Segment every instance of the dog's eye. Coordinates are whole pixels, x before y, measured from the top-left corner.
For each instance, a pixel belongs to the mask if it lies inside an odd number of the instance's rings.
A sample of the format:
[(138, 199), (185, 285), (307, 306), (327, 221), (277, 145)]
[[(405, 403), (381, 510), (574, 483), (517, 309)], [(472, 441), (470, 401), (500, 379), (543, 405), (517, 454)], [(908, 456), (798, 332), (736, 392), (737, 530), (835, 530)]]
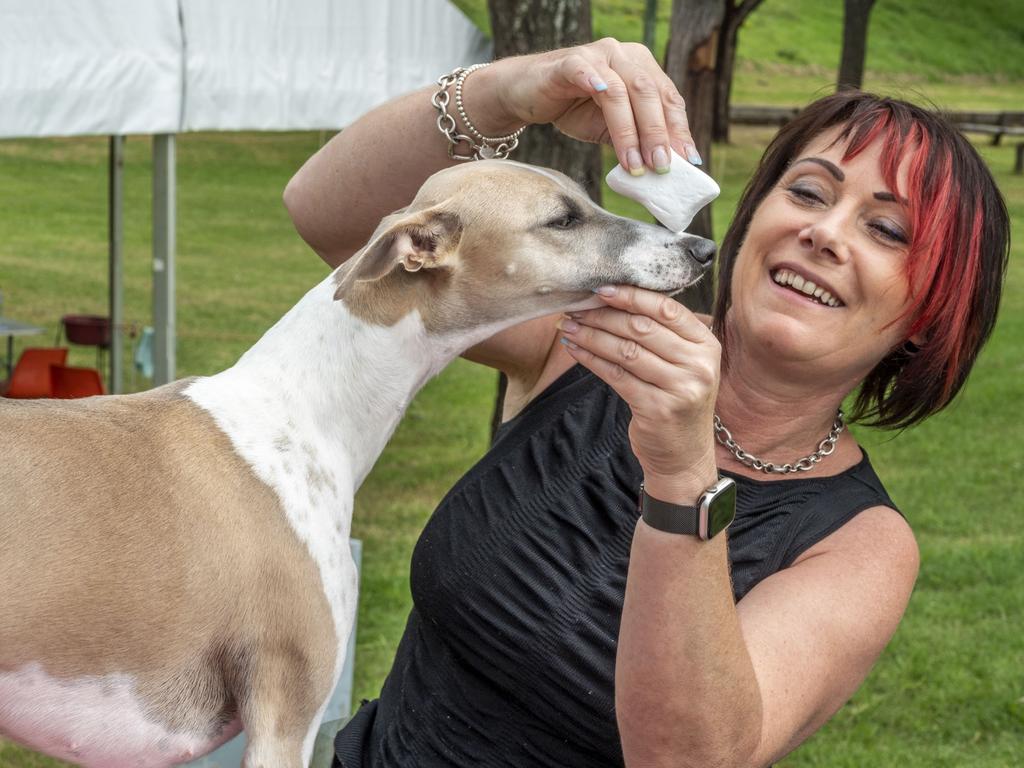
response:
[(546, 226), (550, 228), (561, 229), (568, 229), (573, 227), (580, 223), (581, 219), (579, 215), (573, 212), (568, 212), (563, 215), (549, 222)]

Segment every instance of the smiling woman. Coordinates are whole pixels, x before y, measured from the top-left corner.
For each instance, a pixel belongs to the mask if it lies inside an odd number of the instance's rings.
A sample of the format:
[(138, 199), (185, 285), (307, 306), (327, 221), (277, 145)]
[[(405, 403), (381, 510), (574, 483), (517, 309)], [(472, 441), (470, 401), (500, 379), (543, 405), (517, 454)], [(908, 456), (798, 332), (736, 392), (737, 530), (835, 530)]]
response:
[[(943, 407), (957, 393), (994, 321), (1007, 256), (1008, 222), (1001, 198), (976, 152), (941, 118), (902, 102), (851, 91), (819, 100), (784, 128), (765, 154), (722, 247), (714, 328), (667, 296), (626, 284), (596, 287), (598, 308), (538, 318), (490, 337), (466, 355), (508, 374), (504, 422), (489, 453), (455, 485), (429, 520), (414, 550), (410, 576), (414, 606), (380, 699), (363, 707), (337, 736), (335, 764), (344, 768), (431, 767), (763, 766), (781, 759), (823, 725), (857, 690), (900, 622), (918, 573), (916, 540), (838, 410), (860, 386), (852, 418), (894, 428), (912, 424)], [(611, 140), (621, 163), (637, 173), (664, 170), (656, 160), (669, 147), (684, 157), (692, 140), (682, 99), (646, 48), (605, 40), (575, 48), (497, 61), (464, 80), (465, 107), (480, 130), (495, 137), (539, 121), (584, 140)], [(426, 177), (451, 161), (426, 90), (397, 100), (365, 116), (312, 157), (289, 185), (285, 200), (300, 232), (332, 264), (349, 257), (383, 214), (405, 204)], [(552, 212), (546, 230), (569, 242), (586, 236), (574, 216)], [(375, 178), (372, 191), (338, 181)], [(529, 187), (508, 188), (509, 205)]]
[[(862, 189), (872, 215), (865, 223), (869, 249), (896, 265), (895, 277), (907, 295), (901, 312), (873, 332), (899, 328), (902, 338), (863, 376), (851, 418), (874, 426), (902, 429), (944, 408), (961, 389), (980, 350), (994, 327), (1008, 255), (1008, 217), (1003, 200), (981, 158), (967, 140), (940, 116), (908, 103), (850, 90), (814, 102), (779, 132), (767, 149), (758, 170), (745, 191), (721, 250), (715, 328), (727, 329), (726, 315), (742, 302), (734, 302), (734, 268), (753, 231), (753, 221), (761, 205), (773, 205), (775, 196), (788, 195), (793, 211), (765, 211), (767, 219), (792, 222), (795, 218), (823, 219), (833, 210), (840, 192), (852, 182), (841, 167), (861, 161), (875, 186)], [(771, 274), (776, 283), (791, 285), (808, 278), (798, 270), (778, 269)], [(842, 303), (842, 292), (829, 289), (831, 296)], [(824, 278), (812, 280), (816, 287), (826, 285)]]

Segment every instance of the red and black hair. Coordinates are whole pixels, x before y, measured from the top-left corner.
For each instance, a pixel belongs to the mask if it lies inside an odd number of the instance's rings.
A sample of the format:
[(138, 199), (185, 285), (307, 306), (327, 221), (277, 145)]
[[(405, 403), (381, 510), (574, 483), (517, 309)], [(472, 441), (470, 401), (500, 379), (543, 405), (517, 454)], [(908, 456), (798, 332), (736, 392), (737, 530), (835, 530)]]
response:
[[(908, 342), (894, 350), (869, 373), (857, 391), (850, 420), (901, 430), (944, 408), (959, 391), (995, 323), (1009, 252), (1009, 219), (1003, 199), (980, 155), (949, 121), (938, 114), (903, 101), (847, 89), (814, 102), (780, 130), (766, 150), (758, 169), (740, 199), (734, 219), (721, 247), (714, 326), (721, 335), (730, 301), (733, 265), (755, 211), (791, 163), (814, 138), (838, 125), (843, 127), (836, 143), (845, 143), (844, 160), (852, 158), (878, 139), (882, 142), (882, 174), (890, 190), (907, 201), (911, 227), (907, 278), (911, 293), (909, 337), (920, 335), (924, 340), (919, 348)], [(897, 189), (897, 171), (905, 159), (908, 163), (907, 189)]]

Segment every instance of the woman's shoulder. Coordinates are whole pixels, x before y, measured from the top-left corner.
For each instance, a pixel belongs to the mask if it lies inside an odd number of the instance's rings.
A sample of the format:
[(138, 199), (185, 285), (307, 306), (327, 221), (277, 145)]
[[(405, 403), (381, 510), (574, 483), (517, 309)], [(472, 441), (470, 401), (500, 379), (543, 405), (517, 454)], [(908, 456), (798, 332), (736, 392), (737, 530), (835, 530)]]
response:
[(730, 529), (730, 551), (734, 561), (752, 564), (749, 568), (737, 570), (734, 574), (738, 596), (742, 596), (759, 582), (776, 572), (788, 568), (812, 554), (820, 552), (820, 544), (855, 521), (858, 529), (864, 521), (884, 514), (904, 519), (875, 472), (865, 451), (856, 463), (835, 474), (758, 480), (722, 469), (723, 474), (733, 477), (738, 484), (737, 515)]

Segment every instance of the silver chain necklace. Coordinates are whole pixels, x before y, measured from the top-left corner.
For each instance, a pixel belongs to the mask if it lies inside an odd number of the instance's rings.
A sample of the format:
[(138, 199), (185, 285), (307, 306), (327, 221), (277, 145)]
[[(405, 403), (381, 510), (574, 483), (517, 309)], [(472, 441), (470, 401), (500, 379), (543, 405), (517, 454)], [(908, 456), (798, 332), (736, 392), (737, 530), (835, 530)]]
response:
[(784, 474), (810, 470), (825, 457), (833, 453), (839, 437), (845, 426), (843, 414), (839, 409), (832, 427), (827, 437), (822, 440), (815, 452), (794, 462), (781, 465), (759, 459), (743, 450), (735, 441), (729, 431), (722, 423), (718, 415), (714, 415), (713, 424), (717, 441), (726, 447), (739, 462), (758, 471), (769, 473)]

